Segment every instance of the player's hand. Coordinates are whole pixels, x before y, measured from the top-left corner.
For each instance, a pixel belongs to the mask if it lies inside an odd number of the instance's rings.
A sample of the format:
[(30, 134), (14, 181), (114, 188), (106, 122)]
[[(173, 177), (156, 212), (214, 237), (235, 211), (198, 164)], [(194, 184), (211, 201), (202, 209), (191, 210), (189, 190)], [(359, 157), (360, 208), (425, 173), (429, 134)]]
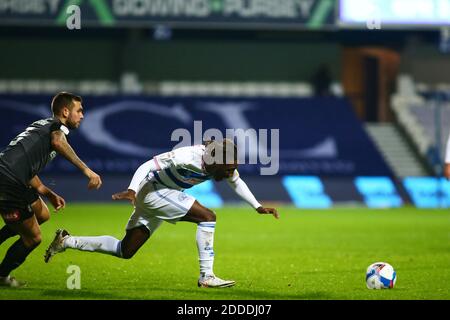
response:
[(257, 212), (261, 214), (271, 214), (275, 217), (273, 218), (279, 219), (279, 215), (276, 209), (274, 208), (265, 208), (261, 206), (256, 209)]
[(112, 199), (115, 200), (129, 200), (132, 204), (134, 207), (136, 199), (136, 194), (134, 190), (128, 189), (128, 190), (116, 193), (112, 195)]
[(100, 176), (91, 170), (90, 171), (87, 175), (89, 179), (88, 188), (90, 190), (94, 189), (98, 189), (101, 187), (102, 183)]
[(65, 200), (60, 196), (53, 192), (49, 194), (48, 194), (47, 198), (51, 203), (55, 210), (53, 211), (56, 212), (60, 210), (65, 208)]
[(444, 167), (444, 175), (449, 181), (450, 179), (450, 163), (446, 163)]

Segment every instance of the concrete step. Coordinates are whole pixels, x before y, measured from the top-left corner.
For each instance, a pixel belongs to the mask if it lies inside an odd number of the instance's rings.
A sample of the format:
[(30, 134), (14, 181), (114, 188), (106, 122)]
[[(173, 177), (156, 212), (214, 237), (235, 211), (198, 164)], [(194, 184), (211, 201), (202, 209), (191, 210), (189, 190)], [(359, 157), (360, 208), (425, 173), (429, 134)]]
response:
[(366, 130), (373, 140), (388, 164), (396, 175), (399, 177), (412, 176), (422, 176), (426, 175), (426, 171), (422, 164), (403, 137), (394, 124), (374, 124), (370, 123), (365, 126)]

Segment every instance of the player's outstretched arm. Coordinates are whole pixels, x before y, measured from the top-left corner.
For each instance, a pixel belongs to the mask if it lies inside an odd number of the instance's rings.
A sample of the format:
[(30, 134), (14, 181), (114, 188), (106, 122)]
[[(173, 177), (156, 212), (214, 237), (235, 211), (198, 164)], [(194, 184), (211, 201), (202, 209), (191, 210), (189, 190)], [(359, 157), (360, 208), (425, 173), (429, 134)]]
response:
[(55, 210), (56, 211), (57, 211), (64, 208), (65, 206), (65, 200), (48, 187), (44, 185), (37, 175), (30, 180), (30, 186), (34, 188), (39, 194), (47, 198), (51, 203)]
[(157, 171), (158, 167), (156, 161), (157, 160), (152, 159), (142, 164), (142, 165), (138, 168), (134, 174), (129, 186), (127, 190), (116, 193), (112, 195), (112, 200), (128, 200), (134, 205), (135, 203), (136, 195), (138, 188), (140, 184), (147, 176), (150, 172)]
[(259, 214), (271, 214), (277, 219), (280, 217), (276, 209), (272, 208), (264, 208), (256, 199), (251, 191), (248, 187), (246, 183), (240, 178), (237, 169), (234, 174), (231, 178), (227, 180), (229, 185), (235, 192), (238, 195), (256, 210)]
[(131, 205), (135, 205), (136, 196), (136, 192), (133, 190), (129, 189), (127, 190), (113, 194), (112, 197), (113, 200), (128, 200), (133, 204)]
[(69, 144), (63, 132), (59, 130), (52, 132), (51, 142), (53, 149), (64, 157), (82, 171), (85, 176), (89, 179), (88, 188), (91, 189), (99, 189), (102, 184), (101, 177), (93, 171), (78, 157), (73, 149)]
[(140, 183), (152, 172), (166, 169), (172, 166), (176, 166), (175, 157), (175, 152), (170, 152), (158, 155), (140, 165), (138, 169), (135, 172), (129, 185), (127, 190), (113, 194), (112, 197), (113, 200), (129, 200), (133, 205), (135, 204), (136, 194), (138, 190)]
[(129, 185), (127, 190), (113, 194), (112, 197), (113, 200), (129, 200), (134, 206), (137, 192), (141, 183), (150, 173), (166, 169), (171, 167), (175, 167), (181, 162), (183, 158), (180, 159), (179, 151), (172, 151), (157, 155), (139, 166), (139, 167), (135, 172)]

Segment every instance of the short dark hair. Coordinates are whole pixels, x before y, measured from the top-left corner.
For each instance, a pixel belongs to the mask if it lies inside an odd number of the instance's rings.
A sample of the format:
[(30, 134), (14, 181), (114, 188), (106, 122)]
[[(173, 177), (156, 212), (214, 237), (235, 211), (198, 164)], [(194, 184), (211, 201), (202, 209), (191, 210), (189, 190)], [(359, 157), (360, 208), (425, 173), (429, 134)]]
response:
[(223, 141), (214, 141), (216, 140), (205, 141), (206, 150), (205, 151), (204, 161), (208, 164), (216, 163), (216, 160), (219, 160), (218, 164), (231, 164), (230, 161), (233, 161), (234, 164), (238, 161), (237, 152), (237, 146), (232, 140), (228, 139), (223, 139)]
[(222, 142), (224, 160), (226, 159), (233, 158), (234, 162), (236, 162), (238, 157), (237, 150), (237, 146), (234, 142), (233, 140), (225, 138)]
[(70, 110), (73, 106), (73, 101), (78, 101), (82, 104), (82, 99), (81, 97), (71, 93), (67, 92), (60, 92), (54, 96), (51, 103), (51, 110), (54, 116), (55, 115), (60, 115), (61, 112), (64, 107), (68, 107)]

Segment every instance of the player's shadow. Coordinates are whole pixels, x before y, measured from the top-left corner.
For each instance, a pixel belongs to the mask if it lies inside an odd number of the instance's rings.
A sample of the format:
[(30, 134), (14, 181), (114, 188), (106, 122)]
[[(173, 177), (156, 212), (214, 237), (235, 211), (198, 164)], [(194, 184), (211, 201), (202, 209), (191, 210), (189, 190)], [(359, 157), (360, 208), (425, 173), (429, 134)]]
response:
[[(213, 289), (199, 289), (200, 292), (197, 291), (195, 297), (189, 297), (189, 294), (192, 294), (192, 290), (188, 289), (176, 289), (172, 290), (165, 288), (152, 288), (155, 290), (160, 290), (166, 292), (154, 299), (169, 300), (173, 300), (173, 296), (179, 295), (180, 291), (187, 293), (186, 299), (211, 300), (211, 291), (214, 290), (214, 300), (240, 299), (247, 300), (314, 300), (326, 300), (335, 299), (335, 297), (324, 291), (316, 291), (293, 293), (284, 293), (280, 294), (274, 293), (270, 293), (263, 291), (248, 290), (235, 287), (231, 288)], [(169, 292), (174, 291), (173, 295)]]
[(56, 299), (54, 300), (63, 299), (94, 299), (111, 300), (124, 299), (124, 297), (109, 293), (105, 292), (97, 292), (83, 289), (77, 290), (66, 290), (68, 289), (62, 290), (51, 289), (42, 291), (42, 297), (45, 299)]
[[(179, 299), (211, 300), (211, 290), (214, 290), (214, 300), (242, 299), (247, 300), (328, 300), (335, 298), (328, 293), (321, 291), (315, 291), (300, 293), (289, 293), (277, 294), (260, 291), (248, 290), (236, 288), (212, 289), (200, 289), (200, 292), (196, 292), (195, 297), (189, 297), (193, 290), (187, 289), (176, 289), (172, 290), (165, 288), (153, 288), (154, 292), (160, 290), (165, 293), (153, 296), (151, 300), (173, 300), (173, 296), (179, 296), (180, 292), (186, 293), (186, 297)], [(129, 300), (126, 294), (119, 295), (101, 291), (97, 292), (84, 289), (78, 290), (65, 290), (50, 289), (42, 291), (41, 296), (44, 299), (64, 300), (68, 299), (73, 300), (83, 299), (92, 300)]]

